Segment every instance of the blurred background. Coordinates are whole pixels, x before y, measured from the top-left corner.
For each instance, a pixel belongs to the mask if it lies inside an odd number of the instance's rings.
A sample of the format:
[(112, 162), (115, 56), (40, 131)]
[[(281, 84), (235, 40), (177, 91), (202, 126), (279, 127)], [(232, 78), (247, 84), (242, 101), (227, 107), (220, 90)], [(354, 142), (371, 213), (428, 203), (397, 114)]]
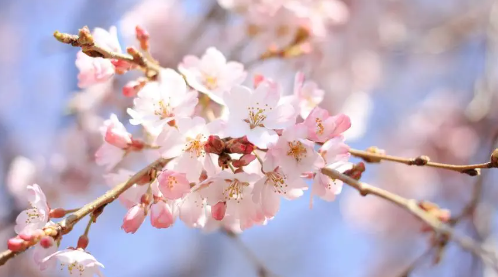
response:
[[(271, 45), (285, 45), (291, 19), (269, 21), (265, 35), (248, 35), (256, 23), (254, 17), (230, 6), (233, 1), (195, 0), (15, 1), (3, 0), (0, 11), (0, 126), (0, 242), (14, 236), (13, 226), (17, 214), (27, 206), (24, 194), (27, 184), (37, 183), (43, 188), (52, 206), (70, 208), (81, 206), (109, 189), (102, 178), (103, 170), (94, 164), (93, 155), (103, 141), (97, 129), (113, 110), (123, 117), (132, 100), (122, 95), (121, 88), (133, 75), (118, 76), (110, 82), (82, 90), (77, 87), (77, 69), (74, 63), (78, 49), (58, 43), (52, 36), (54, 31), (73, 33), (85, 25), (107, 29), (117, 26), (122, 47), (134, 44), (134, 26), (140, 24), (150, 32), (152, 55), (165, 67), (175, 68), (186, 54), (201, 55), (209, 45), (219, 48), (229, 59), (248, 63), (249, 77), (258, 72), (281, 82), (290, 95), (295, 72), (301, 70), (327, 93), (321, 106), (335, 113), (344, 112), (352, 118), (352, 128), (347, 134), (347, 142), (352, 148), (363, 149), (375, 145), (393, 155), (409, 157), (428, 155), (432, 160), (454, 164), (486, 162), (495, 146), (498, 115), (498, 0), (381, 0), (377, 1), (333, 0), (336, 9), (328, 13), (325, 35), (310, 38), (311, 53), (290, 59), (273, 59), (251, 62)], [(239, 238), (274, 275), (281, 276), (498, 276), (478, 259), (452, 242), (440, 250), (431, 247), (428, 235), (420, 232), (420, 223), (407, 212), (374, 197), (362, 197), (346, 186), (335, 202), (316, 201), (312, 210), (308, 206), (309, 197), (283, 202), (279, 214), (265, 226), (257, 226), (244, 232)], [(206, 234), (178, 223), (172, 228), (158, 231), (145, 222), (135, 235), (125, 234), (120, 228), (126, 210), (118, 204), (108, 206), (91, 231), (89, 251), (106, 266), (103, 274), (113, 277), (158, 276), (259, 276), (253, 262), (233, 240), (218, 232)], [(383, 162), (369, 165), (361, 180), (410, 198), (433, 201), (450, 210), (456, 220), (454, 228), (491, 248), (496, 248), (498, 191), (495, 172), (490, 170), (477, 177), (429, 168), (417, 168)], [(59, 272), (38, 272), (28, 252), (0, 267), (1, 277), (58, 276)], [(74, 245), (85, 224), (80, 224), (62, 241), (62, 247)], [(130, 162), (130, 168), (142, 168)]]

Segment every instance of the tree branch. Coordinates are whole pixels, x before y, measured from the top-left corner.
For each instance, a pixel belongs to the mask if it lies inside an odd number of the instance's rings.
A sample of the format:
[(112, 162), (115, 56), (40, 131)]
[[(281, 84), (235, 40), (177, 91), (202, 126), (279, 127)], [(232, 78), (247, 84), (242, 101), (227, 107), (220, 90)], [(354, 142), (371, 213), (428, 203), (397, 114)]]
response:
[[(55, 236), (61, 236), (70, 232), (75, 224), (79, 222), (83, 217), (112, 202), (133, 185), (139, 183), (150, 182), (154, 176), (156, 171), (161, 169), (170, 161), (166, 159), (160, 158), (135, 174), (126, 182), (115, 187), (93, 201), (87, 204), (77, 211), (55, 225), (58, 231)], [(22, 251), (14, 252), (7, 250), (1, 253), (0, 254), (0, 266), (4, 265), (7, 261), (28, 249), (29, 247)]]
[(147, 59), (139, 52), (133, 48), (127, 48), (128, 54), (114, 52), (95, 43), (93, 38), (87, 26), (84, 26), (81, 30), (80, 28), (78, 35), (75, 35), (64, 33), (57, 31), (54, 32), (54, 37), (60, 42), (71, 45), (75, 47), (80, 47), (84, 53), (91, 57), (98, 57), (123, 61), (136, 65), (142, 68), (146, 71), (151, 71), (157, 74), (162, 68), (156, 63)]
[(321, 172), (333, 179), (337, 179), (354, 188), (360, 192), (364, 196), (370, 194), (375, 195), (395, 204), (400, 207), (410, 212), (432, 228), (437, 233), (448, 237), (456, 242), (464, 249), (481, 258), (484, 262), (488, 262), (496, 269), (498, 266), (494, 253), (488, 251), (482, 248), (482, 246), (468, 237), (456, 234), (452, 228), (448, 225), (443, 223), (434, 216), (423, 210), (414, 199), (408, 199), (380, 188), (372, 186), (368, 184), (360, 182), (335, 170), (324, 168)]
[(425, 166), (445, 169), (467, 174), (471, 176), (476, 176), (480, 174), (480, 169), (485, 168), (493, 168), (498, 167), (498, 165), (491, 161), (485, 163), (466, 165), (455, 165), (433, 162), (430, 161), (429, 157), (423, 155), (415, 158), (406, 158), (388, 155), (366, 151), (358, 150), (354, 149), (350, 149), (349, 152), (353, 156), (361, 158), (366, 162), (373, 163), (377, 163), (383, 160), (406, 164), (407, 165)]

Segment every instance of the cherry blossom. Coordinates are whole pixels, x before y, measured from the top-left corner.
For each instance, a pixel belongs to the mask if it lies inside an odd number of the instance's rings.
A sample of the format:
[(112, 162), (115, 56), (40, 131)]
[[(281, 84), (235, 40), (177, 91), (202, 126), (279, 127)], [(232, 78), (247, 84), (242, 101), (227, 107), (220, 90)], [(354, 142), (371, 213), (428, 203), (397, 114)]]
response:
[(235, 85), (239, 85), (246, 79), (246, 73), (244, 70), (244, 66), (240, 63), (232, 61), (228, 62), (221, 52), (212, 47), (207, 49), (205, 53), (200, 59), (194, 56), (186, 56), (183, 61), (179, 66), (179, 70), (186, 78), (188, 84), (197, 90), (208, 95), (212, 100), (223, 105), (223, 94)]
[(166, 201), (159, 201), (151, 205), (150, 211), (150, 215), (151, 225), (157, 228), (167, 228), (171, 226), (175, 221), (176, 216), (175, 215), (175, 205), (170, 204)]
[(50, 247), (46, 248), (39, 244), (35, 245), (34, 249), (33, 250), (33, 259), (36, 265), (39, 266), (40, 270), (45, 270), (51, 268), (52, 268), (56, 265), (56, 261), (55, 259), (47, 260), (49, 261), (44, 261), (45, 258), (53, 254), (57, 251), (58, 248), (57, 243), (53, 243)]
[(197, 96), (197, 92), (193, 91), (188, 91), (185, 81), (181, 75), (171, 69), (165, 69), (160, 72), (159, 80), (154, 82), (149, 82), (138, 92), (137, 96), (134, 100), (134, 107), (127, 110), (132, 119), (130, 119), (130, 123), (134, 125), (142, 125), (147, 128), (149, 132), (155, 133), (159, 133), (164, 125), (168, 123), (174, 124), (173, 120), (184, 117), (190, 117), (194, 111), (194, 109), (198, 102)]
[(254, 91), (244, 86), (234, 86), (230, 92), (226, 93), (224, 99), (229, 111), (229, 116), (225, 131), (227, 136), (236, 137), (240, 137), (247, 136), (248, 141), (261, 148), (266, 148), (269, 143), (273, 143), (278, 140), (278, 136), (274, 129), (282, 129), (292, 125), (295, 121), (295, 111), (291, 104), (279, 104), (280, 97), (280, 92), (279, 87), (269, 82), (261, 82)]
[(306, 139), (307, 135), (307, 127), (303, 124), (298, 124), (284, 130), (282, 134), (279, 138), (276, 144), (269, 147), (268, 156), (267, 158), (276, 160), (273, 162), (279, 165), (284, 173), (290, 178), (294, 178), (305, 172), (312, 171), (323, 164), (323, 160), (320, 156), (314, 149), (314, 143)]
[(323, 158), (326, 164), (331, 164), (337, 162), (344, 161), (344, 162), (348, 160), (350, 156), (349, 151), (349, 146), (344, 143), (344, 136), (338, 136), (325, 142), (319, 151), (320, 154)]
[(31, 208), (25, 210), (20, 213), (16, 219), (15, 232), (18, 234), (29, 233), (35, 230), (43, 228), (49, 220), (49, 215), (50, 209), (46, 199), (45, 195), (41, 189), (37, 184), (32, 185), (28, 185), (27, 188), (28, 192), (27, 197)]
[(256, 222), (262, 222), (266, 219), (263, 214), (254, 203), (251, 196), (254, 182), (261, 178), (256, 174), (251, 174), (243, 172), (237, 173), (231, 173), (227, 171), (222, 171), (213, 177), (209, 178), (204, 182), (208, 187), (201, 189), (201, 193), (205, 197), (208, 204), (214, 206), (220, 202), (226, 202), (226, 215), (234, 216), (236, 218), (240, 220), (240, 227), (243, 229), (250, 226)]
[(275, 160), (271, 158), (264, 160), (262, 167), (265, 175), (255, 183), (253, 193), (253, 199), (255, 203), (260, 203), (264, 215), (269, 218), (273, 218), (279, 210), (280, 202), (281, 197), (291, 200), (295, 199), (303, 195), (303, 190), (307, 190), (307, 186), (303, 178), (297, 177), (290, 179), (288, 177), (275, 162)]
[(132, 233), (132, 234), (136, 232), (144, 221), (147, 214), (146, 213), (145, 206), (142, 204), (138, 204), (133, 206), (133, 207), (129, 209), (123, 220), (123, 223), (121, 228), (127, 233)]
[(98, 276), (103, 277), (99, 267), (104, 268), (104, 266), (99, 262), (90, 254), (86, 252), (82, 249), (64, 249), (66, 250), (61, 250), (47, 257), (42, 261), (45, 263), (49, 262), (52, 260), (58, 260), (61, 266), (61, 270), (67, 268), (67, 270), (71, 276), (88, 277)]
[(190, 184), (187, 179), (186, 174), (173, 171), (169, 170), (163, 170), (158, 177), (159, 185), (159, 189), (164, 197), (168, 199), (173, 200), (180, 198), (184, 196), (190, 192)]
[[(315, 175), (313, 181), (311, 192), (311, 198), (315, 195), (319, 196), (322, 199), (326, 201), (331, 201), (335, 200), (336, 195), (340, 194), (342, 190), (343, 182), (336, 179), (332, 179), (319, 171)], [(341, 172), (345, 172), (347, 170), (352, 168), (352, 164), (343, 162), (337, 162), (326, 166), (326, 168), (337, 170)]]
[(307, 117), (304, 122), (308, 129), (308, 138), (313, 141), (318, 142), (324, 142), (336, 136), (338, 136), (350, 128), (351, 124), (350, 118), (347, 115), (341, 114), (334, 116), (330, 116), (328, 111), (319, 107), (315, 107)]
[[(76, 65), (80, 72), (78, 75), (78, 86), (81, 88), (85, 88), (94, 84), (107, 81), (114, 75), (115, 69), (110, 59), (106, 59), (98, 57), (94, 58), (87, 55), (80, 50), (77, 54)], [(95, 28), (95, 29), (92, 35), (95, 43), (102, 47), (115, 52), (121, 52), (121, 48), (117, 36), (117, 31), (116, 27), (112, 26), (109, 31), (109, 32), (101, 28)]]
[(324, 91), (319, 89), (317, 84), (311, 81), (305, 81), (305, 77), (303, 73), (299, 72), (295, 74), (294, 87), (294, 94), (298, 99), (300, 114), (302, 118), (307, 118), (311, 111), (316, 107), (323, 101), (324, 95)]
[(115, 114), (111, 114), (110, 119), (104, 121), (103, 127), (101, 129), (104, 139), (104, 144), (99, 148), (95, 154), (96, 162), (99, 165), (105, 166), (107, 171), (113, 169), (122, 159), (126, 153), (127, 149), (132, 143), (132, 135), (128, 133), (125, 127), (119, 120)]
[(199, 176), (206, 162), (209, 162), (209, 158), (204, 149), (210, 134), (214, 134), (221, 128), (219, 121), (212, 122), (207, 125), (203, 118), (198, 117), (191, 118), (184, 118), (176, 120), (177, 128), (173, 128), (169, 126), (165, 126), (155, 142), (160, 146), (159, 150), (164, 158), (172, 158), (177, 157), (177, 165), (175, 170), (187, 174), (187, 179), (193, 182), (198, 181)]
[(284, 4), (287, 9), (292, 11), (298, 18), (306, 19), (313, 35), (321, 37), (325, 37), (327, 30), (327, 26), (331, 24), (340, 24), (346, 22), (349, 17), (349, 12), (347, 7), (343, 2), (336, 0), (289, 0)]

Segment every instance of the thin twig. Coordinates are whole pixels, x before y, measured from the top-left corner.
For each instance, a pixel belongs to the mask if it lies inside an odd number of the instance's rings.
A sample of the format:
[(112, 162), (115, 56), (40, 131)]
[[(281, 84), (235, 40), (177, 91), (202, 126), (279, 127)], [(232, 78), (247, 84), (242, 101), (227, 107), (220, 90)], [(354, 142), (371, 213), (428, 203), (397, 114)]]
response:
[(253, 263), (255, 267), (259, 277), (276, 277), (277, 275), (273, 273), (267, 268), (263, 262), (259, 260), (255, 254), (242, 242), (239, 236), (235, 233), (227, 229), (223, 228), (222, 229), (222, 233), (229, 237), (235, 243), (236, 243), (239, 248), (249, 260)]
[(412, 199), (408, 199), (401, 196), (377, 187), (364, 183), (358, 181), (333, 169), (323, 168), (322, 173), (333, 179), (337, 179), (354, 188), (360, 192), (364, 196), (370, 194), (375, 195), (395, 204), (400, 207), (410, 212), (428, 225), (437, 233), (448, 237), (456, 242), (464, 249), (481, 258), (485, 262), (489, 263), (496, 269), (498, 266), (494, 253), (487, 251), (479, 244), (469, 237), (456, 234), (452, 227), (442, 222), (432, 215), (428, 213), (419, 206), (416, 200)]
[[(160, 158), (135, 174), (126, 182), (115, 187), (93, 201), (87, 204), (57, 224), (57, 228), (60, 232), (56, 235), (64, 235), (70, 232), (73, 228), (75, 224), (79, 222), (82, 218), (103, 206), (112, 202), (120, 196), (124, 192), (136, 183), (142, 183), (145, 179), (150, 181), (151, 177), (155, 171), (159, 170), (166, 165), (169, 160)], [(9, 260), (28, 249), (22, 250), (24, 251), (13, 252), (9, 250), (0, 253), (0, 266), (4, 265)]]
[(388, 155), (353, 149), (350, 149), (349, 152), (353, 156), (361, 158), (365, 161), (374, 163), (383, 160), (406, 164), (407, 165), (425, 166), (429, 167), (440, 168), (454, 171), (467, 174), (471, 176), (476, 176), (480, 174), (479, 169), (488, 168), (493, 168), (497, 166), (497, 165), (491, 162), (482, 163), (478, 164), (462, 165), (456, 165), (433, 162), (431, 162), (427, 156), (421, 156), (414, 158), (407, 158)]
[(64, 33), (57, 31), (54, 32), (54, 37), (60, 42), (71, 45), (75, 47), (80, 47), (84, 53), (91, 57), (99, 57), (109, 59), (121, 60), (138, 66), (147, 71), (159, 72), (161, 68), (158, 64), (146, 58), (140, 53), (137, 51), (132, 51), (133, 54), (129, 54), (114, 52), (95, 43), (89, 30), (86, 26), (79, 30), (79, 34), (75, 35)]

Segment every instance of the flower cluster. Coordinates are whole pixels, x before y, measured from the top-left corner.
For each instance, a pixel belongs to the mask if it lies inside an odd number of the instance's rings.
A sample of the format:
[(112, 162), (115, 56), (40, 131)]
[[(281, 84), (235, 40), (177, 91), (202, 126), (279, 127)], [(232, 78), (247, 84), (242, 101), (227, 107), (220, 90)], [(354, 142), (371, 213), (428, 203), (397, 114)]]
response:
[[(307, 179), (312, 186), (311, 194), (330, 202), (341, 191), (342, 183), (321, 174), (321, 168), (330, 167), (344, 171), (351, 167), (348, 163), (348, 147), (344, 142), (343, 134), (351, 125), (349, 117), (343, 114), (333, 116), (317, 105), (322, 101), (324, 92), (313, 82), (305, 81), (302, 73), (296, 74), (294, 91), (287, 96), (279, 84), (268, 78), (257, 74), (251, 87), (243, 85), (246, 75), (243, 65), (232, 61), (228, 62), (221, 52), (214, 48), (209, 48), (201, 58), (187, 56), (179, 66), (179, 72), (172, 69), (162, 69), (156, 79), (150, 80), (139, 90), (128, 113), (131, 117), (130, 124), (142, 126), (146, 133), (148, 144), (135, 139), (114, 114), (102, 127), (104, 143), (96, 154), (97, 162), (110, 171), (120, 162), (128, 151), (141, 151), (145, 145), (163, 158), (171, 161), (149, 182), (135, 184), (118, 198), (128, 211), (123, 221), (122, 230), (134, 234), (149, 215), (152, 227), (169, 228), (178, 218), (188, 226), (210, 230), (220, 226), (239, 232), (254, 225), (265, 224), (276, 215), (279, 209), (281, 198), (291, 200), (302, 196), (308, 188)], [(115, 186), (127, 181), (134, 173), (122, 168), (105, 176), (109, 186)], [(213, 104), (220, 106), (219, 117), (205, 117)], [(198, 92), (203, 93), (203, 100), (198, 100)]]
[[(143, 140), (128, 130), (114, 113), (100, 128), (103, 143), (94, 155), (96, 164), (104, 167), (106, 183), (111, 186), (120, 186), (126, 182), (126, 189), (117, 195), (120, 203), (128, 209), (121, 228), (128, 233), (135, 233), (149, 216), (151, 225), (157, 228), (169, 228), (178, 220), (191, 227), (211, 231), (221, 227), (236, 233), (256, 225), (264, 225), (278, 214), (281, 199), (299, 199), (311, 185), (311, 200), (316, 196), (330, 202), (341, 192), (342, 182), (323, 175), (321, 170), (326, 167), (344, 171), (350, 169), (348, 147), (344, 142), (343, 134), (351, 125), (349, 117), (343, 114), (333, 116), (318, 106), (323, 99), (324, 93), (314, 82), (306, 81), (302, 73), (296, 73), (293, 91), (286, 93), (278, 83), (264, 76), (255, 75), (250, 86), (244, 85), (247, 73), (241, 63), (227, 60), (219, 50), (212, 47), (207, 49), (202, 57), (186, 56), (176, 70), (168, 68), (154, 69), (152, 75), (146, 65), (132, 65), (119, 59), (106, 59), (83, 52), (78, 53), (77, 62), (81, 87), (107, 81), (113, 74), (141, 68), (147, 75), (127, 84), (122, 92), (128, 97), (134, 97), (132, 106), (127, 109), (130, 125), (140, 126), (144, 132)], [(56, 251), (62, 235), (61, 224), (51, 223), (50, 218), (61, 218), (72, 212), (61, 209), (50, 209), (45, 196), (38, 185), (29, 186), (31, 208), (19, 214), (16, 228), (17, 236), (9, 241), (11, 251), (21, 251), (36, 245), (35, 260), (42, 270), (52, 266), (56, 260), (72, 274), (77, 273), (81, 276), (100, 275), (101, 264), (85, 250), (88, 244), (87, 229), (78, 242), (77, 247)], [(124, 168), (125, 160), (131, 152), (142, 153), (147, 159), (151, 154), (168, 162), (160, 168), (152, 168), (141, 178), (132, 178), (136, 173)], [(113, 27), (109, 33), (97, 27), (92, 36), (86, 28), (79, 32), (87, 41), (100, 43), (98, 49), (121, 53)], [(148, 52), (148, 34), (137, 26), (136, 31), (142, 50)], [(138, 50), (128, 48), (128, 54), (139, 58)], [(88, 227), (101, 211), (93, 210)]]

